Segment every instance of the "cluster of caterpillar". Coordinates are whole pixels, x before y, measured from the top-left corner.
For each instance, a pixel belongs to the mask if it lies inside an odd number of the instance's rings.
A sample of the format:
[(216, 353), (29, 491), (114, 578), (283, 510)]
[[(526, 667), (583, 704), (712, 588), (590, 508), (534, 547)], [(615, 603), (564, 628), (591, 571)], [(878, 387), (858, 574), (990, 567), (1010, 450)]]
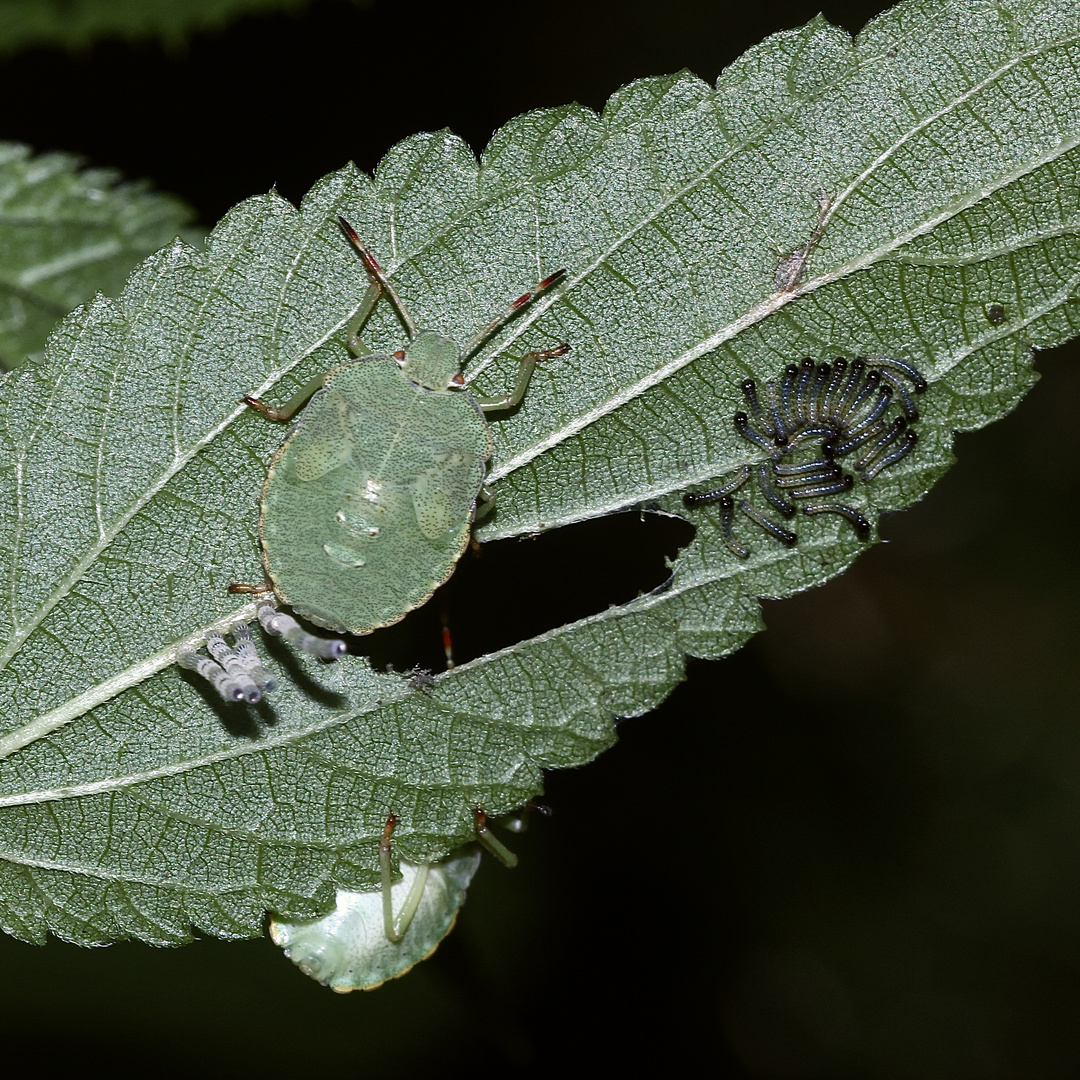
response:
[[(899, 376), (907, 379), (916, 393), (924, 392), (928, 382), (913, 366), (888, 357), (858, 357), (849, 364), (845, 358), (819, 364), (810, 359), (788, 365), (780, 379), (766, 382), (761, 396), (753, 379), (744, 380), (741, 388), (750, 412), (737, 412), (733, 419), (737, 433), (768, 454), (768, 461), (753, 467), (747, 464), (716, 489), (684, 495), (688, 508), (718, 502), (721, 510), (721, 531), (725, 544), (738, 558), (747, 558), (751, 551), (733, 538), (735, 508), (787, 547), (797, 543), (797, 535), (765, 514), (746, 499), (735, 500), (734, 495), (754, 478), (766, 502), (787, 520), (799, 510), (808, 515), (835, 512), (848, 520), (861, 538), (869, 536), (871, 524), (856, 507), (828, 499), (851, 489), (856, 479), (838, 462), (858, 453), (850, 468), (866, 484), (910, 453), (919, 438), (909, 425), (919, 417), (911, 392)], [(899, 403), (900, 415), (887, 418), (892, 404)]]

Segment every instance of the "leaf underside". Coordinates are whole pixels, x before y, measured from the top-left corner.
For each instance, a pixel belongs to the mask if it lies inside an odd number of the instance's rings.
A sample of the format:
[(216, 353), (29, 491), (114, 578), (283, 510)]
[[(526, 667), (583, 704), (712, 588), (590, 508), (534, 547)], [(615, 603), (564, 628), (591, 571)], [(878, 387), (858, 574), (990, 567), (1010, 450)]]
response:
[[(863, 354), (901, 356), (928, 377), (916, 451), (851, 496), (868, 518), (918, 500), (949, 465), (952, 432), (977, 428), (1011, 410), (1034, 379), (1030, 351), (1076, 334), (1080, 21), (1078, 5), (905, 2), (869, 24), (856, 40), (820, 19), (762, 42), (723, 73), (715, 89), (686, 72), (621, 89), (600, 116), (576, 106), (522, 115), (497, 133), (480, 162), (449, 133), (419, 135), (391, 150), (372, 179), (348, 167), (320, 181), (297, 210), (272, 193), (241, 204), (219, 224), (200, 253), (179, 242), (146, 260), (117, 300), (97, 299), (59, 325), (40, 364), (17, 371), (3, 389), (0, 549), (3, 553), (0, 672), (0, 925), (23, 939), (186, 941), (195, 929), (228, 938), (261, 934), (266, 908), (294, 920), (325, 912), (337, 888), (370, 889), (378, 879), (377, 843), (389, 812), (399, 815), (394, 851), (414, 862), (441, 857), (472, 838), (475, 804), (497, 816), (539, 793), (543, 769), (581, 765), (614, 741), (614, 720), (653, 709), (683, 676), (685, 656), (723, 657), (762, 627), (757, 597), (789, 595), (835, 576), (866, 546), (837, 514), (799, 520), (799, 544), (788, 550), (758, 532), (744, 561), (723, 544), (715, 510), (684, 511), (680, 494), (764, 459), (732, 426), (744, 378), (774, 379), (791, 360)], [(336, 215), (347, 217), (381, 260), (420, 325), (463, 340), (510, 299), (559, 266), (568, 276), (486, 345), (466, 373), (483, 394), (511, 385), (517, 355), (568, 340), (574, 353), (540, 367), (523, 408), (493, 428), (497, 511), (476, 530), (482, 540), (519, 536), (633, 507), (690, 517), (698, 530), (661, 590), (452, 670), (425, 688), (353, 656), (328, 667), (270, 650), (285, 686), (255, 710), (223, 708), (208, 689), (171, 665), (179, 651), (237, 613), (227, 584), (261, 578), (256, 522), (259, 486), (282, 434), (238, 404), (245, 393), (283, 402), (316, 373), (344, 360), (343, 330), (365, 291), (364, 271), (337, 232)], [(388, 305), (378, 306), (363, 336), (377, 352), (400, 347), (404, 336)], [(822, 190), (829, 212), (801, 276), (777, 274), (814, 234)]]
[(27, 146), (0, 142), (0, 367), (12, 368), (28, 357), (39, 361), (49, 333), (60, 318), (98, 292), (117, 295), (137, 263), (179, 234), (195, 239), (195, 231), (187, 228), (192, 212), (177, 200), (151, 191), (139, 183), (119, 183), (114, 171), (99, 169), (80, 170), (77, 157), (55, 153), (33, 156)]

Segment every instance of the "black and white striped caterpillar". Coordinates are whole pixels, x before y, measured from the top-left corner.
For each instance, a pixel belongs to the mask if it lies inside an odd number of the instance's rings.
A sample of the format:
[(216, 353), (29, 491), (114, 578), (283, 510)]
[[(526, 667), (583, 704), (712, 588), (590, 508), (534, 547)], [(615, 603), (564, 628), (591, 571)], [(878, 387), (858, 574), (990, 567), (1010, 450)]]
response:
[[(836, 513), (849, 521), (861, 539), (868, 536), (872, 525), (856, 507), (829, 498), (853, 489), (857, 478), (866, 484), (910, 454), (919, 436), (910, 426), (920, 415), (905, 378), (917, 394), (926, 390), (927, 381), (911, 364), (889, 357), (859, 357), (850, 362), (843, 358), (817, 364), (810, 358), (788, 365), (780, 379), (766, 381), (763, 396), (752, 378), (741, 385), (750, 412), (737, 412), (733, 419), (738, 434), (767, 453), (768, 460), (756, 466), (745, 465), (716, 489), (684, 495), (688, 508), (718, 502), (721, 510), (721, 533), (727, 547), (739, 558), (747, 558), (751, 551), (734, 539), (734, 518), (736, 509), (783, 544), (793, 547), (798, 536), (744, 499), (734, 497), (746, 484), (755, 482), (766, 502), (785, 519), (791, 519), (800, 508), (804, 514)], [(857, 454), (850, 466), (855, 477), (837, 462)], [(899, 414), (890, 419), (890, 408), (899, 404)]]

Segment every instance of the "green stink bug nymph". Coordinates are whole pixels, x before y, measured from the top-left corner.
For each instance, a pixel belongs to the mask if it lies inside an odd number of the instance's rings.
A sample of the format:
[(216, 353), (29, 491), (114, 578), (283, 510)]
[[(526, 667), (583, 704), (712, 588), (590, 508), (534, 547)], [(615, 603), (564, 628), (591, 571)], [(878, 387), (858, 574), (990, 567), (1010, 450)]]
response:
[[(310, 621), (335, 631), (363, 634), (395, 622), (426, 601), (449, 576), (467, 543), (479, 500), (490, 499), (483, 486), (492, 445), (485, 415), (517, 406), (524, 397), (536, 363), (568, 352), (567, 343), (524, 355), (513, 391), (497, 399), (474, 395), (466, 388), (461, 366), (514, 313), (560, 279), (566, 271), (551, 274), (485, 326), (462, 349), (442, 334), (419, 330), (380, 267), (348, 223), (338, 221), (363, 262), (371, 284), (349, 328), (349, 349), (356, 358), (318, 377), (280, 410), (249, 397), (246, 402), (271, 419), (288, 420), (306, 404), (302, 417), (272, 461), (263, 490), (259, 527), (267, 576), (278, 598)], [(359, 341), (359, 331), (385, 292), (410, 338), (406, 348), (392, 354), (370, 354)]]
[[(474, 849), (461, 852), (435, 864), (401, 862), (402, 879), (381, 891), (363, 892), (337, 891), (335, 909), (321, 919), (295, 922), (271, 918), (270, 937), (305, 974), (339, 993), (376, 989), (386, 981), (406, 974), (415, 964), (429, 957), (452, 929), (469, 884), (480, 862), (480, 852)], [(385, 932), (383, 911), (386, 901), (403, 909), (396, 922), (409, 922), (391, 937)]]
[[(453, 927), (481, 858), (475, 849), (457, 853), (435, 864), (400, 861), (401, 878), (393, 881), (391, 847), (398, 816), (390, 813), (379, 842), (380, 890), (359, 893), (338, 889), (335, 909), (317, 921), (291, 922), (273, 917), (270, 924), (270, 937), (304, 973), (341, 994), (358, 989), (371, 990), (408, 972), (415, 964), (429, 957)], [(491, 832), (485, 812), (476, 806), (473, 817), (478, 842), (507, 866), (515, 866), (518, 860)]]

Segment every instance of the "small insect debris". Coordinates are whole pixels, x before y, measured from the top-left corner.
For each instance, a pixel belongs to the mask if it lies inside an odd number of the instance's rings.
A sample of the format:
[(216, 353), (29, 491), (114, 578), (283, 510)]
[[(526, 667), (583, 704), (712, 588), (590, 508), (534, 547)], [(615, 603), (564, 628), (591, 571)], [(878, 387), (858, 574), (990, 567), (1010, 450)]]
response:
[[(830, 512), (846, 519), (862, 540), (870, 535), (871, 523), (858, 508), (831, 498), (854, 489), (857, 477), (842, 470), (838, 460), (859, 452), (851, 467), (861, 483), (869, 483), (908, 455), (919, 440), (911, 426), (920, 416), (912, 394), (925, 392), (928, 382), (914, 366), (892, 357), (864, 356), (850, 362), (841, 356), (831, 364), (806, 358), (799, 364), (789, 364), (779, 379), (766, 381), (762, 396), (754, 379), (746, 379), (740, 386), (750, 412), (736, 412), (732, 420), (739, 435), (767, 454), (768, 460), (755, 466), (743, 465), (717, 488), (683, 495), (687, 508), (720, 503), (720, 530), (724, 544), (738, 559), (748, 558), (751, 550), (734, 538), (735, 509), (788, 548), (797, 544), (798, 536), (758, 509), (748, 498), (734, 499), (735, 494), (754, 481), (765, 502), (784, 519), (792, 519), (799, 509), (808, 517)], [(900, 413), (890, 420), (889, 409), (898, 404)]]
[[(262, 664), (248, 623), (240, 622), (232, 627), (233, 647), (228, 645), (220, 633), (208, 635), (205, 646), (212, 659), (190, 650), (180, 653), (176, 661), (178, 666), (194, 672), (208, 681), (225, 701), (253, 705), (258, 704), (266, 693), (273, 692), (277, 687), (277, 680)], [(267, 602), (258, 606), (256, 614), (260, 624), (267, 634), (281, 637), (295, 649), (326, 661), (338, 660), (348, 649), (341, 638), (322, 638), (305, 631), (295, 619)]]
[[(428, 669), (423, 668), (417, 665), (407, 677), (410, 686), (414, 689), (426, 691), (436, 685), (436, 679), (434, 673)], [(387, 670), (394, 670), (391, 664)]]
[(538, 814), (545, 818), (551, 817), (554, 812), (550, 806), (540, 803), (534, 797), (516, 811), (500, 819), (500, 824), (506, 831), (518, 834), (526, 831), (532, 814)]
[(818, 210), (817, 222), (813, 231), (804, 243), (789, 251), (782, 254), (774, 272), (774, 291), (779, 294), (793, 291), (798, 286), (804, 275), (811, 256), (823, 238), (835, 196), (820, 188), (816, 195)]

